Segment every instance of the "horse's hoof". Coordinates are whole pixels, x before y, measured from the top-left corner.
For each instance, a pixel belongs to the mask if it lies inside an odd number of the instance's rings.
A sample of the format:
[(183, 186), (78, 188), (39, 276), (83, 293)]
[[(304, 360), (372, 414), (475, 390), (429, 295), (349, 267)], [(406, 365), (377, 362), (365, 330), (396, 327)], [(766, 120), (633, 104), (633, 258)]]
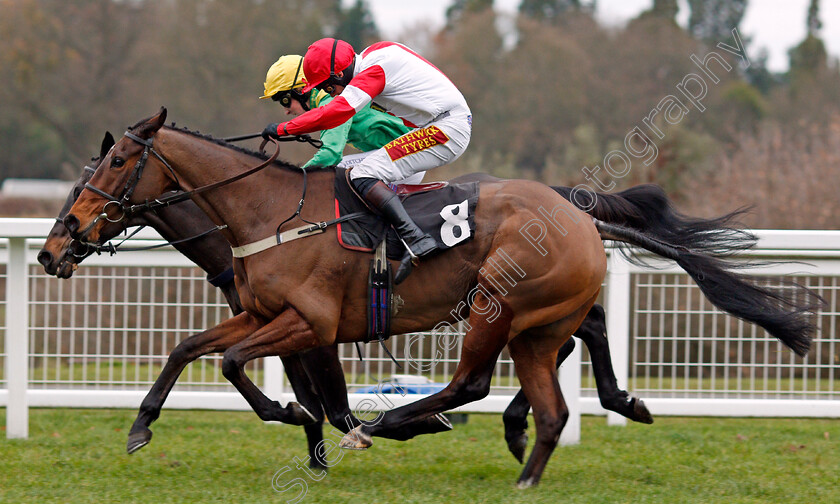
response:
[(142, 429), (144, 430), (130, 432), (127, 444), (127, 453), (132, 454), (148, 444), (149, 444), (153, 432), (148, 429)]
[(528, 478), (523, 480), (519, 480), (516, 485), (517, 489), (525, 489), (530, 488), (536, 485), (536, 482), (532, 479), (534, 478)]
[(525, 451), (527, 447), (528, 437), (527, 433), (523, 431), (510, 437), (510, 438), (506, 435), (508, 447), (509, 450), (521, 465), (523, 463)]
[(651, 414), (641, 399), (634, 397), (632, 399), (633, 404), (632, 405), (634, 417), (632, 419), (638, 422), (648, 424), (652, 424), (654, 420)]
[(357, 450), (363, 450), (372, 446), (372, 437), (364, 432), (361, 425), (348, 432), (342, 439), (339, 444), (340, 447), (344, 449)]
[(434, 432), (444, 432), (448, 431), (453, 430), (452, 424), (446, 416), (442, 413), (438, 413), (431, 418), (437, 419), (443, 426), (438, 430)]
[(285, 408), (291, 415), (291, 419), (288, 423), (292, 425), (300, 426), (314, 424), (318, 422), (318, 419), (305, 407), (297, 402), (289, 402)]
[(321, 471), (327, 472), (328, 471), (328, 467), (323, 461), (319, 461), (314, 458), (310, 457), (310, 459), (309, 468)]

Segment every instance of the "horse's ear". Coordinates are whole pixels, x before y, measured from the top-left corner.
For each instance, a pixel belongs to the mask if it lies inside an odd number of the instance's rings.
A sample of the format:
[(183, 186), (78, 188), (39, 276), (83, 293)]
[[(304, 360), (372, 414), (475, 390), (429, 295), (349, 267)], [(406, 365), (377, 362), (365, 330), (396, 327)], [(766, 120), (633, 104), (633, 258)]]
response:
[(165, 107), (162, 106), (158, 114), (148, 119), (144, 124), (140, 125), (137, 131), (138, 136), (147, 139), (152, 137), (165, 123), (167, 115), (167, 111)]
[(115, 140), (112, 134), (107, 130), (102, 141), (100, 151), (100, 159), (104, 158), (110, 150), (115, 144)]
[(167, 109), (163, 106), (161, 106), (159, 114), (153, 119), (159, 124), (156, 128), (156, 130), (163, 126), (165, 123), (167, 115)]

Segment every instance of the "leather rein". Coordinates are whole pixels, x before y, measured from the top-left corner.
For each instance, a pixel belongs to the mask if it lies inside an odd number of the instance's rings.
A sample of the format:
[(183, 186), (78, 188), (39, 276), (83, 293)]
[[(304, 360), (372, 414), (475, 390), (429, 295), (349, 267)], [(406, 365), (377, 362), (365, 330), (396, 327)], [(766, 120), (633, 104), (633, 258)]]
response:
[[(104, 206), (103, 211), (96, 219), (103, 218), (112, 223), (122, 222), (129, 214), (152, 210), (187, 200), (193, 195), (208, 191), (231, 183), (253, 174), (263, 169), (272, 163), (279, 153), (279, 143), (272, 139), (276, 146), (275, 152), (267, 160), (253, 168), (227, 179), (220, 181), (188, 191), (134, 205), (129, 204), (129, 200), (141, 179), (143, 171), (150, 154), (154, 155), (171, 173), (177, 185), (181, 188), (181, 184), (174, 170), (164, 157), (153, 148), (154, 136), (148, 139), (144, 139), (126, 130), (124, 136), (144, 146), (144, 150), (134, 167), (124, 186), (120, 198), (112, 195), (96, 187), (89, 182), (85, 184), (85, 188), (108, 200)], [(120, 216), (112, 218), (108, 214), (108, 209), (109, 205), (116, 205)]]
[[(190, 194), (207, 190), (227, 184), (260, 170), (272, 162), (276, 157), (279, 151), (279, 143), (273, 157), (263, 164), (253, 170), (229, 180), (224, 181), (186, 193), (179, 193), (178, 197), (158, 198), (151, 202), (147, 201), (143, 204), (127, 206), (128, 201), (142, 174), (143, 169), (150, 153), (156, 157), (168, 168), (180, 187), (180, 182), (169, 164), (153, 147), (153, 140), (145, 140), (129, 132), (125, 132), (124, 136), (145, 146), (144, 151), (137, 163), (123, 190), (123, 196), (119, 199), (87, 182), (84, 187), (109, 200), (103, 208), (103, 212), (88, 226), (85, 231), (89, 230), (101, 217), (112, 223), (121, 222), (130, 215), (174, 204), (189, 199)], [(146, 226), (140, 226), (116, 245), (111, 242), (104, 244), (93, 243), (83, 240), (73, 240), (87, 247), (84, 253), (70, 252), (75, 258), (83, 258), (93, 253), (100, 254), (104, 251), (114, 256), (120, 246)], [(193, 236), (175, 241), (162, 244), (129, 249), (133, 251), (149, 250), (185, 242), (203, 237), (227, 226), (216, 226)], [(309, 135), (300, 135), (293, 137), (284, 137), (279, 141), (293, 141), (306, 142), (319, 149), (324, 144), (319, 140), (312, 139)], [(225, 138), (226, 143), (256, 138), (262, 134), (252, 134), (237, 137)], [(120, 213), (119, 218), (112, 219), (108, 214), (107, 207), (113, 204), (118, 205)], [(84, 170), (95, 174), (96, 168), (89, 166), (85, 166)], [(263, 141), (260, 148), (261, 153), (268, 141)], [(64, 223), (60, 217), (56, 221)]]
[[(85, 184), (85, 188), (108, 200), (104, 206), (102, 212), (88, 227), (82, 234), (94, 225), (98, 220), (103, 218), (109, 222), (117, 223), (126, 219), (128, 215), (154, 210), (190, 199), (192, 195), (211, 190), (231, 183), (251, 175), (263, 169), (272, 163), (277, 157), (279, 153), (279, 145), (278, 140), (270, 139), (276, 146), (275, 152), (267, 160), (253, 168), (228, 179), (217, 182), (189, 191), (179, 193), (145, 202), (141, 204), (129, 204), (129, 200), (141, 178), (150, 153), (159, 159), (172, 175), (176, 183), (180, 187), (180, 181), (171, 166), (162, 155), (153, 148), (154, 136), (146, 140), (126, 130), (124, 136), (144, 146), (144, 150), (134, 167), (122, 190), (120, 198), (115, 196), (94, 186), (89, 182)], [(283, 137), (279, 141), (296, 141), (307, 142), (317, 147), (322, 146), (321, 142), (305, 135), (294, 137)], [(117, 217), (112, 217), (107, 214), (110, 205), (115, 205), (119, 213)], [(260, 147), (262, 152), (268, 140), (264, 140)]]
[[(127, 131), (123, 135), (144, 146), (144, 150), (134, 167), (123, 188), (121, 197), (116, 197), (87, 182), (84, 187), (108, 200), (104, 206), (102, 213), (93, 220), (82, 233), (83, 234), (93, 227), (99, 219), (103, 218), (109, 222), (116, 223), (123, 221), (130, 215), (150, 211), (188, 200), (193, 195), (218, 188), (254, 174), (268, 166), (276, 159), (279, 153), (279, 141), (292, 141), (307, 142), (319, 149), (323, 145), (321, 141), (313, 139), (307, 135), (301, 135), (276, 139), (265, 139), (260, 146), (261, 153), (269, 140), (275, 143), (276, 148), (272, 156), (262, 163), (233, 177), (191, 190), (156, 199), (139, 204), (130, 205), (129, 200), (142, 176), (143, 170), (150, 154), (154, 155), (171, 173), (176, 183), (180, 188), (180, 182), (172, 167), (161, 154), (153, 148), (154, 135), (147, 140)], [(96, 244), (85, 241), (79, 241), (88, 247), (86, 255), (95, 252), (99, 254), (104, 251), (114, 255), (118, 247), (141, 229), (140, 227), (115, 246), (111, 243), (105, 244)], [(207, 230), (194, 236), (173, 242), (133, 249), (131, 250), (147, 250), (200, 238), (212, 232), (226, 228), (223, 224)], [(303, 192), (297, 208), (293, 215), (286, 219), (281, 225), (299, 216), (304, 203), (307, 186), (306, 170), (302, 168), (303, 176)], [(108, 213), (108, 205), (116, 205), (120, 216), (112, 218)], [(322, 232), (327, 225), (334, 223), (315, 223), (302, 219)], [(225, 140), (232, 141), (254, 138), (254, 134)]]

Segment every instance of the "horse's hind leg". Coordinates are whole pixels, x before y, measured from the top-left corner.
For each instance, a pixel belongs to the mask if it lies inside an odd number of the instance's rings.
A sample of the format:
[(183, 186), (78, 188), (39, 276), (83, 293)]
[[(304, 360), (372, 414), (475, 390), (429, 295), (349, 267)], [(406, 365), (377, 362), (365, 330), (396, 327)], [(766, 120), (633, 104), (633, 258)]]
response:
[[(641, 399), (629, 395), (627, 391), (618, 388), (617, 381), (612, 367), (608, 341), (606, 335), (606, 324), (603, 306), (595, 304), (588, 313), (586, 318), (574, 334), (585, 343), (589, 351), (598, 394), (602, 407), (620, 414), (634, 421), (648, 424), (653, 423), (653, 418)], [(527, 415), (530, 409), (530, 404), (520, 388), (503, 415), (506, 442), (511, 453), (522, 463), (527, 442)], [(559, 350), (555, 365), (557, 369), (573, 351), (575, 344), (573, 339), (569, 339)]]
[[(629, 395), (628, 391), (619, 389), (612, 365), (606, 330), (606, 323), (604, 309), (599, 305), (593, 305), (581, 326), (575, 333), (586, 345), (589, 351), (600, 403), (606, 409), (620, 414), (634, 421), (649, 424), (653, 423), (653, 418), (641, 399)], [(557, 367), (562, 362), (558, 356)]]
[[(528, 440), (528, 436), (526, 431), (528, 426), (527, 417), (531, 405), (521, 387), (503, 414), (503, 421), (505, 429), (505, 439), (509, 450), (520, 463), (523, 463), (523, 459)], [(574, 340), (570, 338), (560, 349), (556, 361), (556, 367), (559, 368), (560, 364), (568, 357), (575, 348), (575, 344)]]
[(533, 409), (536, 432), (536, 440), (535, 445), (517, 484), (518, 488), (526, 488), (537, 484), (554, 449), (568, 418), (569, 412), (560, 389), (557, 375), (556, 356), (561, 345), (570, 339), (573, 332), (582, 322), (597, 297), (597, 292), (591, 299), (574, 312), (554, 323), (525, 330), (508, 344), (522, 388)]
[(509, 347), (522, 388), (533, 408), (536, 436), (535, 444), (517, 483), (518, 488), (526, 488), (537, 484), (556, 445), (569, 416), (569, 411), (559, 386), (554, 355), (558, 337), (570, 338), (572, 325), (565, 319), (549, 326), (527, 330), (509, 343)]
[[(365, 423), (346, 434), (341, 443), (342, 448), (363, 449), (372, 445), (372, 436), (381, 436), (381, 433), (402, 428), (412, 423), (424, 420), (443, 412), (486, 397), (489, 393), (492, 374), (497, 358), (508, 341), (513, 313), (507, 304), (496, 299), (497, 304), (500, 308), (498, 316), (489, 320), (476, 309), (471, 310), (469, 321), (471, 328), (464, 337), (461, 358), (450, 382), (443, 390), (431, 396), (387, 412), (372, 424)], [(482, 291), (475, 296), (473, 306), (487, 307), (492, 303)]]
[(534, 411), (534, 420), (536, 427), (536, 440), (530, 456), (517, 484), (518, 488), (526, 488), (537, 484), (554, 449), (568, 418), (569, 410), (562, 396), (558, 381), (553, 355), (541, 350), (524, 333), (511, 342), (509, 346), (523, 390), (531, 403)]

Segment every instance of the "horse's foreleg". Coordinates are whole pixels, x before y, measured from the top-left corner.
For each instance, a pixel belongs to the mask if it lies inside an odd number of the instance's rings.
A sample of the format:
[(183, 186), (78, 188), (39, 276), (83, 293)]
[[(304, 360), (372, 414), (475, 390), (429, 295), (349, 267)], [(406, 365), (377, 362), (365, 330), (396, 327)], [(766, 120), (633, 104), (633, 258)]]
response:
[[(293, 355), (281, 358), (287, 377), (297, 399), (303, 407), (317, 419), (314, 423), (305, 425), (304, 429), (306, 434), (309, 453), (309, 464), (311, 468), (326, 470), (327, 466), (322, 455), (318, 453), (317, 447), (323, 440), (323, 427), (324, 411), (321, 404), (322, 400), (318, 390), (305, 368), (300, 355)], [(310, 351), (320, 357), (326, 357), (317, 351), (321, 348)]]
[[(513, 315), (509, 307), (502, 301), (500, 314), (488, 321), (486, 310), (482, 316), (479, 310), (472, 310), (469, 321), (471, 328), (464, 337), (461, 359), (453, 375), (452, 381), (441, 391), (429, 397), (387, 412), (377, 418), (376, 422), (364, 423), (346, 435), (342, 441), (341, 447), (353, 449), (364, 449), (372, 444), (372, 436), (381, 436), (382, 432), (399, 429), (409, 424), (427, 419), (445, 411), (486, 397), (489, 392), (493, 369), (500, 353), (507, 343)], [(482, 307), (489, 306), (491, 302), (482, 292), (475, 296), (474, 305)]]
[[(233, 384), (259, 417), (265, 421), (278, 421), (290, 423), (287, 413), (277, 401), (273, 401), (266, 397), (244, 372), (244, 364), (256, 358), (274, 355), (286, 356), (320, 346), (321, 342), (308, 322), (293, 308), (287, 308), (270, 322), (226, 350), (222, 362), (222, 374)], [(310, 413), (307, 424), (317, 420)]]
[(246, 337), (259, 328), (261, 324), (248, 314), (242, 313), (210, 329), (185, 339), (172, 350), (166, 364), (152, 387), (142, 402), (136, 419), (130, 431), (127, 446), (128, 453), (133, 453), (150, 442), (152, 434), (148, 427), (158, 418), (163, 403), (186, 365), (203, 355), (224, 350)]
[(317, 391), (324, 411), (331, 425), (345, 433), (359, 424), (358, 420), (353, 414), (349, 407), (345, 377), (338, 355), (337, 345), (332, 345), (311, 350), (297, 355), (309, 379)]

